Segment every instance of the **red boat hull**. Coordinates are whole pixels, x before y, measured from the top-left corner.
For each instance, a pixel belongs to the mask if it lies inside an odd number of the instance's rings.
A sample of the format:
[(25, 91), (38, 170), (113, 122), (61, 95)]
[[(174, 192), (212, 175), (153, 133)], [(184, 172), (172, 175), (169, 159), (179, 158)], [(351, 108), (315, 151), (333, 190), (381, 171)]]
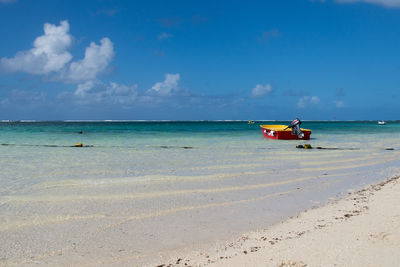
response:
[(303, 138), (299, 138), (296, 134), (292, 134), (292, 131), (274, 131), (269, 129), (263, 128), (261, 128), (261, 129), (263, 133), (264, 137), (272, 139), (287, 140), (310, 140), (311, 130), (304, 130), (302, 131), (304, 134)]

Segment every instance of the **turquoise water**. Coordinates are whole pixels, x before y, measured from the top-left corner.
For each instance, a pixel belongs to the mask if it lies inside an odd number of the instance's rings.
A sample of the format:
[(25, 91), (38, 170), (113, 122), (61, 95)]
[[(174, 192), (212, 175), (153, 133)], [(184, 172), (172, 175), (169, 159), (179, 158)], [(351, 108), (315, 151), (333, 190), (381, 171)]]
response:
[[(6, 252), (0, 255), (0, 265), (4, 262), (17, 265), (31, 263), (57, 265), (96, 263), (99, 259), (110, 260), (107, 256), (118, 252), (128, 258), (157, 258), (162, 251), (177, 249), (228, 238), (245, 232), (262, 228), (291, 216), (302, 210), (325, 203), (329, 198), (346, 194), (348, 189), (356, 189), (400, 173), (400, 121), (391, 121), (382, 126), (374, 122), (303, 122), (302, 128), (312, 129), (311, 140), (271, 140), (263, 137), (259, 124), (286, 124), (290, 122), (206, 122), (40, 122), (0, 123), (0, 251)], [(329, 149), (296, 149), (296, 145), (305, 143)], [(92, 252), (85, 259), (76, 250)], [(73, 147), (76, 143), (83, 143), (85, 147)], [(141, 265), (133, 259), (129, 264)], [(57, 256), (59, 251), (63, 251), (63, 257)], [(38, 242), (47, 245), (37, 246)]]
[[(290, 122), (257, 122), (253, 125), (246, 122), (27, 122), (25, 123), (0, 123), (0, 141), (3, 146), (7, 145), (26, 146), (32, 145), (71, 146), (81, 141), (88, 146), (94, 146), (94, 152), (97, 148), (122, 147), (128, 147), (144, 149), (160, 146), (179, 146), (200, 147), (212, 143), (225, 143), (231, 141), (237, 141), (250, 142), (263, 147), (266, 143), (260, 134), (259, 124), (286, 124)], [(312, 141), (324, 141), (331, 139), (335, 142), (341, 142), (343, 138), (362, 137), (391, 137), (400, 133), (400, 122), (395, 121), (383, 126), (379, 125), (375, 122), (303, 122), (302, 127), (312, 129)], [(84, 134), (79, 134), (80, 130)]]
[[(65, 179), (135, 177), (157, 174), (194, 175), (203, 173), (188, 171), (188, 167), (206, 166), (211, 160), (225, 162), (236, 160), (235, 153), (257, 153), (261, 151), (296, 153), (295, 145), (303, 143), (332, 148), (348, 148), (366, 150), (370, 148), (381, 149), (387, 147), (399, 146), (397, 141), (400, 136), (400, 122), (392, 121), (382, 127), (374, 121), (368, 122), (303, 122), (302, 127), (312, 129), (311, 141), (280, 141), (265, 139), (262, 135), (259, 124), (286, 124), (291, 123), (286, 121), (268, 122), (256, 122), (252, 125), (245, 122), (220, 122), (207, 121), (203, 122), (40, 122), (0, 123), (0, 164), (2, 171), (0, 175), (0, 194), (15, 189), (41, 182)], [(80, 142), (88, 147), (78, 148), (70, 147)]]

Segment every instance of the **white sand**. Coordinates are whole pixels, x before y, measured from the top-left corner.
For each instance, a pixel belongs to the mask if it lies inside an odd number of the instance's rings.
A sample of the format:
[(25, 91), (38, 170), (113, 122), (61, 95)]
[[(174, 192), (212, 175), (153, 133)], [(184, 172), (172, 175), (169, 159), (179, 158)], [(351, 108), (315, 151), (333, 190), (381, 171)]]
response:
[(303, 212), (296, 217), (264, 230), (243, 235), (240, 239), (230, 243), (187, 254), (177, 254), (168, 263), (159, 265), (166, 266), (205, 266), (308, 266), (400, 266), (400, 177), (396, 177), (357, 192), (351, 192), (343, 199), (332, 202), (322, 207)]

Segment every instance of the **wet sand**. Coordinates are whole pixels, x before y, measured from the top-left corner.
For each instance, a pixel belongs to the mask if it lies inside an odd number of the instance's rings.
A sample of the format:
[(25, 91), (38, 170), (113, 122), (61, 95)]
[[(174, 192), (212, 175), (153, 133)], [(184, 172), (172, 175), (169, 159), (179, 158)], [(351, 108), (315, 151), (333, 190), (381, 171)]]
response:
[(305, 211), (295, 217), (266, 229), (248, 233), (229, 243), (219, 243), (202, 250), (185, 254), (177, 252), (168, 262), (159, 262), (158, 266), (287, 266), (295, 267), (312, 266), (398, 266), (400, 259), (400, 194), (400, 175), (365, 188), (356, 192), (351, 190), (346, 197), (339, 200), (329, 202), (325, 206)]

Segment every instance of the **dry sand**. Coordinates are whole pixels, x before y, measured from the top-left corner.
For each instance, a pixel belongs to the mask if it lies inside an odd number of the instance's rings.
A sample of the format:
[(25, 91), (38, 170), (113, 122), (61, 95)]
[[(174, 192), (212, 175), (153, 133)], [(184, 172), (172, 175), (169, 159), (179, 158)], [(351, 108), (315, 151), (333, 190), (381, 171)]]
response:
[(170, 260), (164, 263), (160, 262), (158, 266), (283, 266), (400, 266), (400, 180), (398, 176), (356, 192), (350, 192), (345, 198), (333, 201), (322, 207), (305, 211), (295, 217), (264, 230), (250, 233), (230, 243), (216, 245), (200, 251), (175, 253)]

